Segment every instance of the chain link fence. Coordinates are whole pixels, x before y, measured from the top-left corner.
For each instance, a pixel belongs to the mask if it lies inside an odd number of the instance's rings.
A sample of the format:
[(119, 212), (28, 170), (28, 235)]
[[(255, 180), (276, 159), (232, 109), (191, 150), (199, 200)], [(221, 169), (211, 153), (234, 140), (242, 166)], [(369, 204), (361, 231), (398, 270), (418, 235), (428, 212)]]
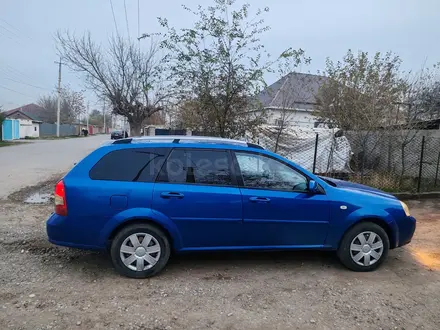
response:
[(423, 192), (440, 190), (440, 137), (431, 136), (423, 131), (385, 131), (363, 132), (333, 132), (328, 130), (316, 133), (293, 132), (284, 132), (279, 135), (274, 131), (265, 130), (259, 137), (257, 142), (267, 149), (273, 151), (286, 157), (316, 174), (355, 182), (378, 188), (390, 192)]
[[(345, 132), (326, 129), (305, 130), (297, 129), (285, 129), (280, 132), (279, 128), (272, 126), (266, 126), (261, 128), (257, 136), (249, 136), (243, 137), (248, 141), (257, 143), (266, 149), (286, 157), (304, 168), (316, 174), (359, 183), (374, 187), (389, 192), (417, 192), (440, 191), (440, 135), (436, 132), (425, 130), (384, 130), (367, 132), (363, 131), (349, 131)], [(214, 136), (206, 132), (201, 131), (191, 133), (197, 136)], [(185, 134), (182, 132), (164, 130), (159, 134)]]

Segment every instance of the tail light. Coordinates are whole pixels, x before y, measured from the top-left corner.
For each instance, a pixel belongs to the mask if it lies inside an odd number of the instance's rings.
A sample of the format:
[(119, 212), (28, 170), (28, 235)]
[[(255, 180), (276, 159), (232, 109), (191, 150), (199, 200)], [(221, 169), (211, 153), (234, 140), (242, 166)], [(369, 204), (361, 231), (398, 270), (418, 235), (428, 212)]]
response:
[(54, 192), (55, 198), (55, 213), (62, 216), (67, 216), (67, 210), (66, 197), (65, 188), (63, 180), (61, 180), (56, 184), (55, 189), (55, 194)]

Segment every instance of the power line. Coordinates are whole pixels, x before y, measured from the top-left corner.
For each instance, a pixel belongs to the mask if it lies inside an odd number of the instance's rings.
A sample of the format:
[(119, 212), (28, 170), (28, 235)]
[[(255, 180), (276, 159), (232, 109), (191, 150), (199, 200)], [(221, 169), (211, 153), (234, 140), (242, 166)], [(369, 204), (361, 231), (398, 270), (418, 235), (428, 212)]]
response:
[(124, 0), (124, 6), (125, 14), (126, 24), (128, 35), (129, 39), (130, 38), (130, 34), (129, 25), (127, 13), (126, 2), (126, 0)]
[(47, 90), (52, 91), (52, 90), (47, 88), (41, 87), (31, 84), (16, 80), (11, 78), (6, 77), (3, 79), (5, 79), (18, 83), (32, 87), (44, 90)]
[(117, 35), (119, 36), (117, 24), (114, 11), (112, 0), (109, 0), (110, 2), (112, 13), (115, 26)]
[(24, 36), (30, 40), (32, 40), (32, 38), (31, 38), (24, 33), (19, 29), (15, 27), (9, 23), (5, 20), (1, 18), (0, 17), (0, 21), (4, 22), (7, 25), (14, 30), (20, 34), (24, 35)]
[(17, 93), (22, 95), (25, 96), (33, 98), (33, 96), (28, 95), (17, 91), (4, 86), (0, 85), (0, 89), (1, 88)]
[(0, 28), (1, 28), (6, 31), (10, 33), (13, 36), (17, 38), (20, 38), (20, 36), (6, 27), (0, 24)]
[(32, 80), (32, 79), (34, 79), (29, 76), (18, 70), (7, 64), (6, 67), (7, 70), (13, 74), (17, 75), (18, 74), (24, 77), (24, 78)]

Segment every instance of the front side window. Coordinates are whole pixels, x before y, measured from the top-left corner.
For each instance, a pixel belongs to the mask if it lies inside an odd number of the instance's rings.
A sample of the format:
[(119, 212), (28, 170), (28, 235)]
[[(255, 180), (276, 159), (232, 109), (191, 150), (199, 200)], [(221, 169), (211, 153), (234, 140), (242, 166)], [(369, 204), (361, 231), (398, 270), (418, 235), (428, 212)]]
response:
[(232, 179), (230, 170), (228, 154), (227, 151), (220, 150), (173, 149), (166, 163), (163, 167), (157, 179), (158, 182), (179, 183), (227, 186), (232, 185)]
[(243, 152), (236, 152), (236, 156), (241, 172), (245, 188), (254, 188), (289, 191), (306, 192), (307, 190), (307, 178), (303, 175), (285, 164), (272, 158), (263, 155)]
[(153, 182), (164, 162), (168, 153), (169, 149), (163, 148), (138, 148), (136, 149), (128, 149), (116, 150), (107, 154), (100, 159), (90, 171), (89, 175), (91, 179), (96, 180), (122, 181)]

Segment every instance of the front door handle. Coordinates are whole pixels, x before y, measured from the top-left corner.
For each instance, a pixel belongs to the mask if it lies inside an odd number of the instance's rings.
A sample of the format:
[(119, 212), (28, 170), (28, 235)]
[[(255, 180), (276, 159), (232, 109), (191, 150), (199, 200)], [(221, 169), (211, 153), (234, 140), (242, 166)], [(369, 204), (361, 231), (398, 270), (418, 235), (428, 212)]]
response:
[(164, 198), (166, 199), (171, 198), (175, 198), (182, 199), (184, 196), (184, 194), (176, 192), (162, 192), (160, 196), (162, 197), (160, 198)]
[(265, 197), (250, 197), (249, 200), (250, 202), (255, 203), (270, 203), (270, 199)]

